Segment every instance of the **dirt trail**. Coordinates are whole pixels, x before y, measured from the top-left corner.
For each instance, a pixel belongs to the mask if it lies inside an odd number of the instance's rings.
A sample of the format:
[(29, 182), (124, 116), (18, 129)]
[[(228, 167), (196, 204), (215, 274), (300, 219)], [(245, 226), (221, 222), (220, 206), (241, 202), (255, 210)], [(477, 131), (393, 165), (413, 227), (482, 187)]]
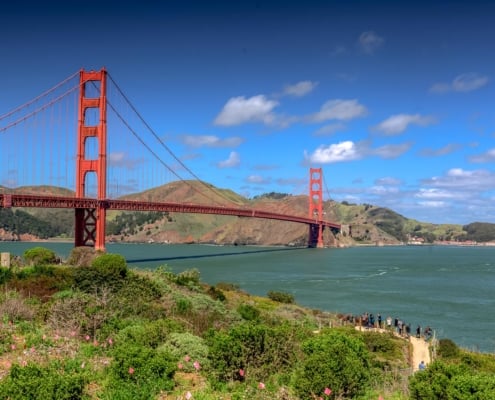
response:
[(427, 366), (431, 361), (430, 356), (429, 343), (422, 338), (418, 338), (411, 336), (410, 341), (412, 345), (413, 350), (412, 359), (412, 363), (413, 371), (417, 371), (419, 368), (419, 364), (422, 360)]

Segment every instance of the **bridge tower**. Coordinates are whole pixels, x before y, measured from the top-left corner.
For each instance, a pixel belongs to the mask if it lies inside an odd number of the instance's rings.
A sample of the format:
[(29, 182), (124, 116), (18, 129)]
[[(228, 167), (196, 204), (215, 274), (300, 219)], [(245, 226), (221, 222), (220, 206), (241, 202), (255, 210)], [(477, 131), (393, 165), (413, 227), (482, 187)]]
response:
[(316, 223), (309, 226), (309, 247), (316, 247), (320, 248), (324, 247), (323, 238), (323, 226), (320, 222), (323, 218), (323, 209), (322, 186), (322, 168), (310, 168), (309, 202), (309, 218), (314, 219)]
[[(104, 68), (99, 71), (80, 71), (79, 110), (78, 116), (76, 174), (76, 198), (86, 198), (86, 184), (87, 174), (91, 172), (96, 174), (98, 204), (96, 208), (75, 208), (75, 246), (91, 246), (98, 250), (105, 250), (105, 224), (106, 210), (105, 206), (106, 192), (107, 152), (106, 83), (107, 72)], [(91, 159), (86, 158), (87, 140), (97, 140), (98, 149), (96, 157)], [(96, 97), (86, 97), (88, 85), (90, 85), (91, 93), (96, 92)], [(96, 117), (97, 121), (91, 121)]]

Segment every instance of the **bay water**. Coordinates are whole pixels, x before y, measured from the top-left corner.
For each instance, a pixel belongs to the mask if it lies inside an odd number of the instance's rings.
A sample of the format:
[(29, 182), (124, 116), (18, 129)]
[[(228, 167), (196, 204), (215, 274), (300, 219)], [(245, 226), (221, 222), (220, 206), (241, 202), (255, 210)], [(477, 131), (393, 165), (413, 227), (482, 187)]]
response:
[[(432, 327), (437, 338), (450, 338), (460, 346), (470, 350), (495, 353), (495, 247), (431, 246), (355, 247), (339, 249), (322, 249), (228, 246), (140, 244), (125, 244), (109, 243), (106, 251), (123, 255), (132, 269), (155, 269), (159, 266), (166, 266), (175, 273), (194, 268), (200, 271), (202, 281), (211, 284), (221, 282), (236, 283), (242, 290), (255, 295), (266, 296), (270, 290), (291, 293), (299, 305), (315, 309), (346, 314), (360, 315), (365, 312), (398, 318), (411, 325), (411, 331), (415, 333), (416, 325)], [(50, 248), (63, 258), (67, 257), (73, 247), (73, 243), (52, 243), (0, 242), (0, 251), (21, 255), (26, 249), (38, 246)]]

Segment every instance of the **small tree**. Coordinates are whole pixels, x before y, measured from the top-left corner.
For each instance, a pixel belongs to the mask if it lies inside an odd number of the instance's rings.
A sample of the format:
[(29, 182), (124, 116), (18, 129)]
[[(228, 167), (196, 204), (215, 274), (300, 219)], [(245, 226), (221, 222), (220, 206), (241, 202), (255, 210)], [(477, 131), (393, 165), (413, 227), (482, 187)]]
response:
[(34, 248), (26, 250), (23, 255), (24, 258), (28, 264), (32, 266), (35, 265), (42, 265), (53, 264), (58, 261), (56, 254), (51, 250), (46, 248), (40, 247), (34, 247)]

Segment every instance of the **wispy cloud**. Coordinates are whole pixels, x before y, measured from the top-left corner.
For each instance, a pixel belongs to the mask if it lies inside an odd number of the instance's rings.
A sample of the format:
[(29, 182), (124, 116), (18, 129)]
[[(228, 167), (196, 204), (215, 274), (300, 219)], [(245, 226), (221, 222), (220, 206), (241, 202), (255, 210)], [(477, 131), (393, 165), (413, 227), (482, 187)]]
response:
[(247, 182), (251, 184), (267, 184), (271, 182), (271, 180), (267, 178), (264, 178), (260, 175), (250, 175), (244, 180)]
[(391, 116), (374, 127), (373, 126), (373, 130), (381, 133), (388, 136), (397, 135), (405, 131), (410, 125), (427, 126), (436, 122), (435, 118), (428, 116), (423, 116), (419, 114), (398, 114)]
[(272, 123), (275, 119), (273, 112), (273, 109), (279, 105), (278, 101), (268, 99), (265, 95), (258, 95), (248, 98), (241, 96), (232, 98), (227, 101), (219, 115), (215, 118), (214, 123), (215, 125), (226, 126), (233, 126), (245, 123), (260, 122), (266, 124)]
[(402, 184), (402, 181), (399, 179), (391, 177), (382, 177), (384, 178), (379, 178), (375, 180), (375, 184), (377, 185), (386, 186), (396, 186)]
[(375, 32), (371, 31), (365, 31), (359, 36), (358, 41), (358, 46), (364, 53), (368, 54), (372, 54), (383, 45), (384, 39), (376, 34)]
[(295, 84), (285, 86), (283, 92), (284, 95), (296, 97), (301, 97), (306, 95), (313, 91), (317, 87), (318, 83), (313, 81), (305, 80), (306, 81), (301, 81)]
[(454, 78), (452, 82), (446, 83), (436, 83), (430, 87), (430, 92), (440, 94), (450, 92), (468, 92), (476, 90), (488, 84), (489, 78), (484, 75), (480, 75), (476, 73), (465, 73), (467, 74), (462, 74)]
[(366, 116), (369, 113), (366, 107), (358, 102), (358, 100), (354, 99), (348, 100), (336, 99), (334, 100), (329, 100), (322, 105), (319, 111), (311, 115), (307, 119), (308, 121), (317, 123), (332, 120), (338, 120), (345, 121), (360, 117)]
[(452, 153), (459, 149), (462, 146), (458, 144), (451, 143), (441, 148), (437, 149), (426, 148), (422, 150), (421, 149), (420, 155), (426, 157), (435, 157), (447, 155)]
[(108, 162), (109, 166), (130, 169), (132, 169), (139, 165), (144, 163), (144, 158), (136, 159), (132, 159), (127, 153), (123, 152), (113, 152), (108, 155)]
[(483, 163), (494, 162), (495, 160), (495, 148), (492, 148), (483, 153), (469, 157), (469, 161), (475, 163)]
[(243, 141), (245, 140), (239, 137), (233, 137), (222, 139), (216, 136), (212, 135), (181, 135), (180, 140), (187, 146), (196, 148), (203, 147), (213, 147), (217, 148), (230, 147), (236, 147), (240, 145)]
[(239, 166), (241, 161), (240, 156), (238, 153), (233, 151), (229, 155), (229, 156), (226, 160), (218, 162), (216, 165), (220, 168), (231, 168)]
[(398, 157), (405, 153), (412, 147), (412, 143), (404, 143), (400, 144), (391, 144), (382, 146), (374, 149), (371, 149), (367, 152), (371, 155), (374, 155), (384, 159), (393, 159)]
[(345, 130), (347, 128), (345, 124), (339, 122), (337, 123), (336, 123), (325, 125), (319, 128), (314, 134), (316, 136), (322, 136), (331, 135), (337, 132)]

